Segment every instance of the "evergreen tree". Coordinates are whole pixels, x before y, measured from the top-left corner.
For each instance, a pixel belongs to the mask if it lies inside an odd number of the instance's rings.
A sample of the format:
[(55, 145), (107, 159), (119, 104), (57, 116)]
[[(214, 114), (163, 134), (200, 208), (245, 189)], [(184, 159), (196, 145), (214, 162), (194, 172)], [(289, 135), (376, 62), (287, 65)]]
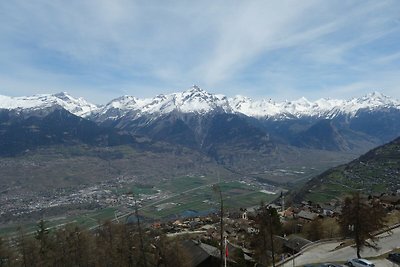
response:
[(38, 224), (37, 225), (37, 229), (35, 235), (36, 240), (38, 241), (39, 249), (39, 254), (40, 260), (39, 262), (41, 266), (52, 266), (54, 265), (53, 261), (54, 259), (51, 236), (44, 220), (40, 220)]

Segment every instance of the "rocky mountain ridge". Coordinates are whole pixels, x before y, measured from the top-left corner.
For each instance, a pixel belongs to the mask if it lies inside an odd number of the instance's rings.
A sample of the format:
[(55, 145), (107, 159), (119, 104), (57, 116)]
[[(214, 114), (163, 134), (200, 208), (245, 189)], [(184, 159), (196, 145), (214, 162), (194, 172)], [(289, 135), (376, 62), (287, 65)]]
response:
[[(0, 96), (1, 133), (5, 141), (1, 144), (6, 148), (11, 148), (25, 140), (32, 140), (27, 148), (33, 148), (38, 145), (80, 142), (107, 145), (108, 136), (112, 136), (112, 143), (126, 143), (127, 138), (133, 140), (145, 140), (150, 144), (161, 142), (173, 147), (180, 146), (186, 147), (202, 153), (225, 165), (245, 167), (284, 164), (292, 154), (301, 149), (305, 151), (317, 150), (323, 153), (337, 152), (358, 155), (400, 136), (400, 101), (375, 92), (360, 98), (349, 100), (322, 99), (312, 102), (304, 98), (295, 101), (278, 103), (271, 100), (254, 100), (238, 96), (234, 98), (209, 93), (196, 86), (183, 92), (157, 96), (153, 98), (142, 99), (131, 96), (125, 96), (115, 99), (103, 106), (93, 105), (81, 98), (75, 98), (65, 93), (16, 98)], [(66, 110), (58, 120), (69, 117), (68, 121), (78, 123), (65, 130), (63, 125), (51, 126), (58, 121), (45, 119), (57, 110)], [(81, 125), (91, 125), (83, 132), (78, 130)], [(89, 134), (92, 129), (107, 135)], [(82, 133), (98, 141), (83, 139)], [(35, 136), (41, 142), (34, 142), (30, 135)], [(75, 116), (82, 120), (73, 119), (68, 114)], [(19, 151), (26, 149), (22, 145)]]
[(103, 120), (120, 118), (127, 115), (137, 118), (144, 116), (161, 116), (172, 112), (189, 113), (194, 113), (202, 115), (212, 112), (234, 114), (242, 114), (249, 117), (279, 120), (284, 120), (292, 118), (312, 117), (330, 119), (343, 115), (353, 117), (361, 110), (394, 109), (400, 109), (400, 101), (384, 95), (378, 92), (373, 92), (364, 96), (348, 100), (330, 99), (325, 98), (314, 101), (310, 101), (303, 97), (297, 100), (292, 101), (276, 102), (270, 99), (264, 99), (256, 100), (240, 95), (230, 98), (220, 94), (210, 94), (197, 86), (193, 86), (186, 91), (141, 99), (133, 96), (122, 96), (111, 101), (103, 106), (92, 104), (82, 98), (75, 98), (64, 92), (56, 94), (46, 94), (24, 97), (16, 97), (0, 96), (0, 109), (17, 110), (23, 111), (47, 108), (57, 106), (61, 107), (80, 117), (93, 117)]

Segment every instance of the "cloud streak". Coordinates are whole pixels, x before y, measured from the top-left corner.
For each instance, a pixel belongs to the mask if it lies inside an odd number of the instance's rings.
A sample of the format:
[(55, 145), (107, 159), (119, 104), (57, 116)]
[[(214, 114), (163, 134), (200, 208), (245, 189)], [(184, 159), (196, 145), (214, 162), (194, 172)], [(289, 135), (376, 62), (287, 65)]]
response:
[[(250, 96), (262, 96), (279, 98), (283, 87), (292, 95), (321, 96), (333, 88), (344, 88), (342, 94), (346, 95), (345, 88), (354, 88), (354, 84), (362, 84), (360, 92), (365, 93), (369, 87), (380, 85), (384, 89), (394, 93), (395, 83), (379, 82), (383, 78), (395, 82), (395, 73), (400, 67), (398, 61), (400, 28), (400, 4), (396, 1), (355, 1), (344, 3), (329, 1), (204, 1), (186, 3), (182, 1), (165, 2), (118, 0), (114, 1), (100, 0), (72, 1), (42, 0), (33, 2), (18, 0), (0, 2), (0, 94), (10, 94), (20, 92), (36, 93), (39, 88), (48, 92), (55, 90), (82, 91), (85, 87), (90, 100), (100, 102), (105, 100), (97, 95), (117, 96), (122, 92), (139, 96), (147, 96), (181, 90), (196, 82), (209, 90), (230, 95), (247, 91)], [(383, 75), (382, 66), (387, 70)]]

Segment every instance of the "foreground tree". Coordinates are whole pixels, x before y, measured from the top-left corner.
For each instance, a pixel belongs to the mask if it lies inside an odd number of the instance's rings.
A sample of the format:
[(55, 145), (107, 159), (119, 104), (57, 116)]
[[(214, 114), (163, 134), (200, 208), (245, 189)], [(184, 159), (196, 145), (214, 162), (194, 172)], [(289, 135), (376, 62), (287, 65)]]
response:
[[(339, 218), (339, 222), (342, 232), (345, 236), (353, 238), (357, 249), (357, 257), (361, 259), (361, 252), (364, 246), (376, 248), (376, 241), (377, 239), (374, 234), (378, 230), (382, 229), (385, 225), (385, 219), (386, 215), (382, 206), (378, 200), (368, 200), (361, 197), (359, 192), (355, 192), (351, 197), (346, 197), (342, 210), (342, 213)], [(371, 240), (371, 243), (367, 243), (367, 240)]]
[(160, 237), (156, 245), (157, 251), (157, 266), (170, 267), (187, 267), (191, 266), (191, 257), (186, 250), (179, 241), (179, 239), (170, 239), (165, 236), (160, 236)]
[(4, 239), (0, 236), (0, 267), (13, 266), (14, 266), (14, 260), (15, 260), (13, 251), (12, 250), (9, 246), (8, 242), (9, 242), (8, 240)]
[(305, 234), (306, 238), (312, 241), (316, 241), (322, 239), (323, 237), (323, 220), (319, 218), (316, 218), (311, 222), (304, 225), (303, 232)]
[(223, 219), (224, 213), (224, 207), (222, 193), (221, 189), (219, 185), (214, 185), (213, 187), (213, 191), (219, 195), (220, 203), (220, 215), (219, 213), (220, 221), (220, 240), (219, 244), (220, 254), (220, 266), (223, 266), (224, 252), (224, 241), (223, 237), (224, 229)]
[(54, 250), (56, 260), (55, 262), (55, 266), (65, 267), (70, 266), (93, 266), (95, 261), (94, 260), (94, 238), (87, 230), (81, 229), (76, 225), (70, 224), (65, 226), (65, 228), (58, 229), (54, 234), (55, 244), (56, 244)]
[(38, 241), (34, 238), (33, 237), (26, 234), (23, 229), (19, 228), (16, 240), (17, 248), (18, 252), (21, 256), (20, 255), (21, 266), (24, 267), (32, 267), (39, 266), (40, 262), (39, 245)]
[(49, 266), (53, 265), (53, 260), (55, 259), (54, 254), (54, 247), (55, 245), (48, 229), (45, 221), (41, 219), (37, 225), (37, 229), (35, 235), (35, 239), (38, 241), (39, 247), (40, 266)]
[(275, 256), (280, 249), (279, 242), (281, 241), (275, 237), (282, 233), (282, 225), (278, 214), (275, 208), (269, 207), (262, 203), (259, 211), (256, 217), (256, 225), (259, 232), (253, 236), (253, 241), (252, 243), (255, 250), (256, 257), (259, 262), (264, 265), (268, 265), (270, 262), (275, 267)]

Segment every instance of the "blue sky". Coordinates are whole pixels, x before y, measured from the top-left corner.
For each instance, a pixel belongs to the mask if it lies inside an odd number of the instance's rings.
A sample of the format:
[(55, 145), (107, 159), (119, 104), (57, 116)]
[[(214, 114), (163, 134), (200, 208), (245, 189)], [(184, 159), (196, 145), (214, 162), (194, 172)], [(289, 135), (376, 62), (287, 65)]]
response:
[(323, 97), (340, 98), (358, 97), (372, 91), (377, 91), (400, 99), (400, 0), (360, 1), (309, 0), (299, 1), (217, 1), (172, 1), (78, 0), (65, 1), (49, 0), (27, 1), (0, 1), (0, 94), (16, 96), (66, 91), (75, 96), (81, 96), (95, 103), (103, 103), (121, 95), (133, 95), (139, 97), (147, 97), (184, 90), (195, 84), (210, 92), (232, 96), (240, 94), (255, 98), (271, 98), (279, 101), (286, 99), (292, 100), (304, 96), (311, 100)]

